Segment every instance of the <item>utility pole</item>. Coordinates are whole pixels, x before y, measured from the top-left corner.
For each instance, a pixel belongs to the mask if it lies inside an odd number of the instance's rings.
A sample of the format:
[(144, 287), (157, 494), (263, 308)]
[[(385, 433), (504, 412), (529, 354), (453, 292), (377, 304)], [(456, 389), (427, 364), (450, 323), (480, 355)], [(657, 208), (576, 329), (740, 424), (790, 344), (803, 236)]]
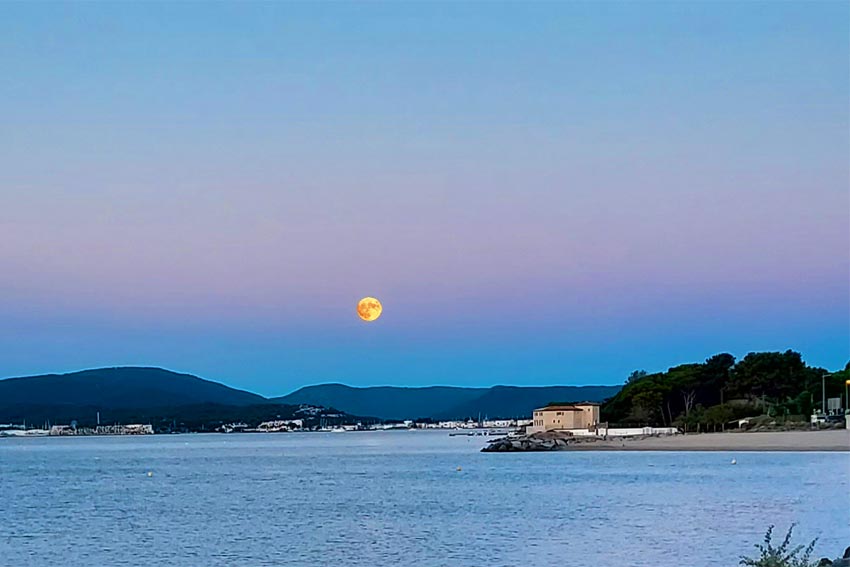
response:
[(845, 381), (845, 393), (844, 404), (845, 414), (850, 413), (850, 397), (848, 397), (848, 388), (850, 385), (850, 379), (846, 380)]
[(822, 375), (822, 412), (825, 416), (827, 413), (826, 393), (825, 390), (825, 378), (827, 374), (825, 373), (823, 374)]

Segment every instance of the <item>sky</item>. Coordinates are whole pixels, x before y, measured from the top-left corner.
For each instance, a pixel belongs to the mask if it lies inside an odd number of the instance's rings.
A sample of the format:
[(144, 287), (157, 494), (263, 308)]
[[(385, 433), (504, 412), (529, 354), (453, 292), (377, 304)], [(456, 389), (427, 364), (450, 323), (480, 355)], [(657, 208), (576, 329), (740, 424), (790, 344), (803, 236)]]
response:
[[(850, 4), (837, 2), (421, 3), (1, 3), (0, 17), (0, 377), (145, 364), (187, 372), (267, 395), (284, 394), (303, 385), (335, 381), (357, 386), (619, 384), (634, 369), (657, 371), (719, 353), (795, 349), (811, 364), (837, 370), (850, 358)], [(355, 303), (369, 294), (383, 301), (384, 315), (372, 324), (358, 320)]]

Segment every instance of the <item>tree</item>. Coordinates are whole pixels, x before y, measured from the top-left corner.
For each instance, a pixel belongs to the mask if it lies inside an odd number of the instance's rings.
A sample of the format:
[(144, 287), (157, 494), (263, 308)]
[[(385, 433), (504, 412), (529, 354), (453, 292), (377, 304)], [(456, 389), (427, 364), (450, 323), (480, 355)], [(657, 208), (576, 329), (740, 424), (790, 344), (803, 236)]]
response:
[(705, 362), (706, 370), (710, 373), (724, 374), (731, 370), (735, 363), (735, 358), (733, 355), (726, 353), (721, 353), (708, 358)]
[(730, 407), (723, 405), (716, 405), (706, 409), (703, 415), (704, 422), (707, 427), (711, 427), (715, 431), (717, 430), (719, 425), (721, 427), (734, 418), (734, 413)]
[(637, 421), (648, 423), (658, 423), (659, 417), (664, 418), (661, 416), (662, 408), (662, 404), (664, 397), (660, 391), (656, 390), (647, 390), (636, 395), (633, 399), (633, 407), (632, 416)]
[(704, 415), (705, 411), (701, 404), (697, 404), (687, 415), (684, 412), (678, 416), (674, 422), (674, 425), (683, 429), (686, 433), (692, 430), (699, 432), (705, 421)]
[(672, 389), (676, 391), (681, 403), (676, 405), (687, 417), (697, 401), (702, 401), (702, 396), (697, 396), (703, 388), (703, 383), (704, 365), (700, 364), (687, 364), (671, 368), (667, 373), (668, 381)]
[(684, 414), (686, 418), (688, 416), (696, 398), (696, 390), (689, 390), (687, 391), (682, 391), (683, 402), (684, 410)]
[(807, 391), (802, 391), (795, 397), (788, 400), (780, 406), (779, 410), (785, 413), (805, 417), (806, 419), (813, 413), (812, 397), (813, 397), (811, 393)]
[(787, 398), (795, 396), (806, 386), (808, 375), (806, 366), (799, 352), (788, 350), (783, 353), (777, 352), (750, 353), (734, 366), (730, 385), (736, 393), (753, 398), (765, 396), (774, 400), (783, 401)]
[[(620, 424), (641, 422), (656, 425), (669, 424), (675, 421), (686, 427), (701, 428), (706, 422), (692, 420), (690, 415), (698, 404), (707, 409), (725, 403), (732, 408), (735, 418), (756, 415), (760, 412), (775, 411), (783, 414), (810, 415), (812, 399), (820, 401), (822, 378), (826, 370), (806, 365), (799, 353), (789, 350), (784, 352), (750, 353), (737, 363), (731, 354), (721, 353), (709, 357), (702, 363), (683, 364), (659, 373), (647, 374), (639, 370), (632, 372), (620, 392), (605, 403), (601, 410), (603, 420), (613, 424)], [(850, 378), (850, 362), (844, 370), (827, 375), (824, 381), (828, 398), (844, 394), (844, 381)], [(715, 410), (708, 415), (717, 419), (722, 410)], [(739, 401), (734, 404), (727, 404), (734, 399)]]
[(704, 367), (702, 384), (705, 389), (705, 394), (708, 399), (703, 400), (706, 402), (713, 403), (723, 403), (723, 393), (728, 390), (730, 377), (735, 364), (735, 357), (727, 353), (721, 353), (708, 358), (705, 362)]

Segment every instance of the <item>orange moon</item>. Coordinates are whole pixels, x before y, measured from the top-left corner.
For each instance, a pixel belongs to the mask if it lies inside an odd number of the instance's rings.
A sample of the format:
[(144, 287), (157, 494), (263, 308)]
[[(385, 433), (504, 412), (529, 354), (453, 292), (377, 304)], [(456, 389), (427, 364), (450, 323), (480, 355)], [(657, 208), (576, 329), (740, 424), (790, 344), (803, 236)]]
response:
[(373, 297), (365, 297), (358, 302), (357, 309), (358, 316), (364, 321), (371, 322), (379, 318), (382, 312), (382, 306), (380, 301)]

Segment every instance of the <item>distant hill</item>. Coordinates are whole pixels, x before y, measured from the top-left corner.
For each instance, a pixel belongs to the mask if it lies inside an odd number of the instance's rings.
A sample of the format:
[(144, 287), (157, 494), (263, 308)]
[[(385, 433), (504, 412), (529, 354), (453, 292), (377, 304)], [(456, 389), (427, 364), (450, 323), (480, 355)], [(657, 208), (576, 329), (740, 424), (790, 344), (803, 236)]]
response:
[(532, 410), (552, 402), (576, 402), (581, 401), (602, 402), (618, 393), (622, 386), (557, 386), (535, 387), (495, 386), (484, 391), (483, 395), (473, 400), (459, 404), (447, 412), (437, 413), (434, 417), (438, 419), (452, 419), (466, 417), (475, 417), (479, 414), (493, 418), (531, 417)]
[(434, 387), (413, 388), (399, 387), (375, 387), (357, 388), (339, 384), (327, 384), (304, 387), (284, 397), (272, 398), (276, 402), (290, 404), (306, 403), (332, 407), (351, 414), (374, 416), (383, 419), (412, 419), (428, 417), (434, 419), (463, 419), (480, 415), (495, 418), (528, 417), (533, 409), (554, 401), (590, 401), (601, 402), (615, 395), (620, 390), (621, 386), (576, 386), (520, 387), (498, 386), (487, 388)]
[(169, 408), (210, 404), (218, 406), (245, 406), (269, 403), (261, 396), (187, 374), (177, 373), (158, 368), (122, 367), (90, 370), (66, 374), (53, 374), (0, 380), (0, 422), (18, 421), (25, 418), (30, 420), (59, 419), (69, 416), (79, 419), (93, 417), (98, 410), (102, 412), (135, 409)]
[(65, 374), (52, 374), (0, 380), (0, 423), (68, 423), (73, 420), (81, 424), (93, 424), (99, 411), (102, 423), (127, 422), (138, 420), (178, 426), (182, 423), (193, 430), (207, 430), (215, 423), (231, 421), (257, 421), (290, 418), (298, 411), (298, 405), (305, 404), (326, 408), (315, 417), (326, 421), (337, 412), (345, 414), (341, 419), (362, 420), (368, 418), (391, 420), (429, 418), (437, 420), (445, 419), (529, 417), (532, 409), (553, 401), (602, 401), (613, 396), (620, 390), (619, 386), (577, 386), (465, 388), (440, 386), (412, 388), (402, 387), (377, 387), (357, 388), (339, 384), (327, 384), (304, 387), (288, 395), (271, 399), (187, 374), (177, 373), (158, 368), (136, 367), (119, 367), (89, 370)]
[(313, 404), (337, 408), (348, 413), (373, 416), (383, 419), (413, 419), (447, 413), (454, 407), (473, 400), (483, 395), (488, 390), (483, 388), (466, 388), (437, 386), (415, 388), (382, 386), (378, 387), (357, 388), (339, 384), (322, 384), (302, 388), (288, 395), (271, 399), (274, 401), (287, 404)]
[(118, 408), (171, 406), (208, 403), (228, 405), (247, 405), (266, 402), (262, 396), (236, 389), (191, 375), (178, 373), (158, 368), (136, 367), (119, 367), (88, 370), (65, 374), (52, 374), (0, 380), (0, 405), (4, 406), (37, 402), (46, 405), (88, 405)]

